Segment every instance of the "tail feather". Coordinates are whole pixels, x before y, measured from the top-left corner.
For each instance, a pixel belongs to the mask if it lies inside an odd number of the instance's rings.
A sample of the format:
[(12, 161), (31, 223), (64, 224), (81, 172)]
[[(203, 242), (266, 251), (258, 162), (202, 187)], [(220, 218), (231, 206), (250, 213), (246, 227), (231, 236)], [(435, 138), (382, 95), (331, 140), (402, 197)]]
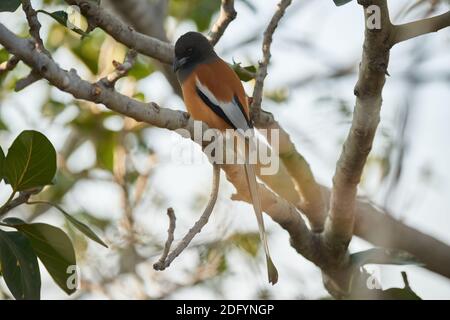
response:
[(277, 283), (278, 279), (278, 272), (270, 256), (264, 224), (261, 205), (258, 188), (254, 166), (251, 164), (245, 164), (244, 166), (248, 185), (251, 197), (259, 228), (259, 231), (261, 239), (265, 252), (267, 264), (268, 278), (270, 283), (273, 284)]

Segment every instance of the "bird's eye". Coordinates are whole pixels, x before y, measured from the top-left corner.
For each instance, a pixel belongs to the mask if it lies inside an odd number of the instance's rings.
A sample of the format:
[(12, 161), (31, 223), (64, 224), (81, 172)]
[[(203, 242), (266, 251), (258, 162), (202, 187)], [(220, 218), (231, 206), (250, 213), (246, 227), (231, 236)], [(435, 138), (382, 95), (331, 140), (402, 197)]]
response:
[(190, 48), (187, 48), (187, 53), (191, 54), (193, 52), (193, 48), (192, 47), (188, 47)]

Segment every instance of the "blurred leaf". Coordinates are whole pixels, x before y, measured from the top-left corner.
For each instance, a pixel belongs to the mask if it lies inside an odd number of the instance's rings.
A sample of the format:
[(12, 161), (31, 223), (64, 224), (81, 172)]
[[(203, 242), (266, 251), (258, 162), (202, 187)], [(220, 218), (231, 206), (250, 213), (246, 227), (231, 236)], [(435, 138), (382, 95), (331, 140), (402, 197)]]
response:
[(39, 205), (41, 204), (51, 206), (55, 208), (61, 213), (65, 216), (65, 217), (72, 225), (89, 238), (94, 241), (107, 248), (108, 247), (90, 228), (85, 224), (79, 221), (68, 213), (60, 206), (55, 204), (48, 201), (32, 201), (27, 203), (31, 204), (35, 204)]
[(21, 0), (1, 0), (0, 3), (0, 12), (13, 12), (17, 10), (21, 3)]
[(134, 94), (133, 97), (133, 98), (142, 102), (145, 102), (145, 94), (141, 92), (138, 92)]
[(111, 224), (111, 221), (110, 220), (98, 218), (87, 212), (80, 212), (82, 213), (75, 214), (75, 216), (85, 220), (87, 223), (96, 227), (103, 231), (105, 231), (107, 227)]
[(337, 6), (341, 6), (352, 1), (353, 0), (333, 0), (334, 2)]
[(366, 270), (362, 270), (356, 278), (352, 286), (351, 294), (347, 299), (356, 299), (365, 300), (369, 299), (386, 300), (422, 300), (411, 288), (408, 281), (406, 273), (404, 272), (401, 273), (404, 281), (404, 288), (391, 288), (384, 290), (379, 287), (373, 287), (368, 283), (372, 283), (374, 275), (370, 274)]
[(228, 241), (241, 249), (251, 256), (254, 257), (258, 254), (258, 252), (260, 245), (260, 238), (258, 233), (236, 233), (234, 234), (228, 238)]
[[(40, 200), (46, 200), (50, 202), (59, 203), (66, 194), (66, 193), (70, 191), (77, 181), (76, 177), (67, 173), (68, 172), (58, 170), (57, 174), (53, 180), (55, 184), (50, 188), (46, 188), (35, 197), (35, 199)], [(49, 210), (49, 206), (34, 206), (32, 210), (33, 214), (32, 215), (34, 218)]]
[[(9, 129), (5, 122), (0, 118), (0, 131), (8, 131)], [(1, 79), (0, 82), (1, 84)]]
[(10, 55), (9, 56), (9, 52), (4, 48), (3, 48), (1, 49), (0, 50), (0, 63), (2, 63), (8, 60)]
[(97, 74), (98, 66), (98, 58), (101, 45), (105, 38), (105, 34), (102, 30), (98, 29), (91, 32), (88, 37), (84, 37), (80, 39), (77, 35), (73, 33), (68, 29), (59, 24), (53, 24), (49, 30), (49, 34), (47, 38), (46, 46), (51, 52), (62, 46), (66, 46), (76, 57), (88, 67), (92, 74)]
[(198, 31), (202, 32), (208, 29), (211, 23), (212, 16), (220, 9), (220, 0), (172, 0), (169, 4), (169, 15), (174, 17), (180, 21), (187, 20), (185, 19), (191, 20), (196, 24)]
[(64, 103), (51, 99), (49, 99), (42, 107), (42, 111), (43, 115), (48, 117), (53, 118), (60, 114), (64, 110), (66, 106)]
[(5, 157), (4, 153), (1, 147), (0, 148), (0, 183), (3, 179), (4, 175), (3, 166), (4, 168)]
[(271, 91), (267, 91), (264, 93), (265, 97), (271, 100), (276, 103), (282, 103), (287, 101), (289, 95), (289, 91), (287, 89), (284, 88), (280, 89)]
[(35, 252), (53, 279), (63, 291), (70, 295), (76, 291), (76, 288), (70, 288), (68, 284), (70, 280), (71, 274), (69, 273), (70, 267), (76, 266), (76, 258), (72, 243), (68, 236), (60, 229), (50, 225), (42, 223), (36, 223), (28, 224), (16, 218), (15, 219), (7, 218), (3, 222), (16, 229), (26, 235), (30, 242)]
[(257, 11), (257, 7), (249, 0), (241, 0), (241, 2), (245, 5), (254, 13), (258, 12)]
[(415, 257), (407, 252), (402, 250), (381, 248), (371, 248), (371, 249), (351, 254), (350, 258), (355, 266), (360, 267), (367, 264), (382, 264), (405, 265), (423, 265)]
[(95, 140), (96, 150), (97, 163), (99, 167), (108, 170), (112, 172), (114, 168), (114, 156), (116, 145), (116, 139), (117, 133), (110, 131), (103, 131), (105, 132), (100, 132), (97, 136)]
[(3, 277), (8, 288), (16, 299), (40, 299), (41, 278), (37, 258), (29, 241), (24, 235), (18, 232), (7, 232), (0, 230), (0, 261)]
[(383, 294), (381, 296), (382, 299), (397, 300), (422, 300), (416, 293), (409, 288), (388, 288), (390, 289), (383, 290)]
[(41, 133), (36, 131), (28, 130), (22, 132), (15, 140), (9, 149), (4, 166), (5, 176), (8, 182), (12, 187), (14, 191), (21, 191), (50, 184), (56, 172), (56, 152), (51, 142)]
[(44, 10), (36, 10), (36, 11), (47, 15), (51, 17), (59, 23), (64, 26), (68, 28), (78, 34), (84, 37), (88, 35), (86, 32), (69, 23), (68, 16), (67, 12), (63, 11), (60, 11), (48, 12)]
[(100, 77), (105, 76), (112, 72), (115, 68), (112, 61), (123, 62), (126, 54), (126, 47), (122, 44), (118, 42), (113, 38), (111, 36), (107, 35), (101, 46), (100, 52), (98, 58), (98, 73)]
[(72, 225), (86, 236), (92, 240), (107, 248), (109, 247), (92, 231), (90, 227), (83, 223), (79, 221), (71, 215), (69, 214), (64, 210), (58, 206), (57, 208), (58, 208)]
[(128, 76), (131, 76), (138, 80), (145, 78), (154, 72), (155, 70), (154, 66), (150, 63), (142, 60), (138, 57), (136, 61), (133, 66), (128, 73)]
[(232, 68), (236, 73), (240, 79), (242, 81), (246, 82), (250, 81), (254, 79), (254, 74), (255, 74), (257, 70), (255, 66), (253, 65), (243, 67), (242, 68), (240, 63), (232, 63), (234, 64), (230, 65)]

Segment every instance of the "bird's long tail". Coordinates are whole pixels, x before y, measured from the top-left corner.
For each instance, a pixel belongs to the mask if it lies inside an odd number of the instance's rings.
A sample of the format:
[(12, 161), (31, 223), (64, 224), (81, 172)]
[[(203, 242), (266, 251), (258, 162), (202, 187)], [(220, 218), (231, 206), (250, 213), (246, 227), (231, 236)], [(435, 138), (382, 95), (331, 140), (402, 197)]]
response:
[(275, 266), (272, 261), (269, 251), (266, 235), (261, 205), (258, 188), (254, 166), (253, 164), (249, 164), (245, 163), (244, 166), (248, 185), (254, 210), (256, 215), (257, 220), (259, 229), (260, 237), (264, 247), (266, 257), (268, 276), (269, 281), (273, 286), (278, 280), (278, 272)]

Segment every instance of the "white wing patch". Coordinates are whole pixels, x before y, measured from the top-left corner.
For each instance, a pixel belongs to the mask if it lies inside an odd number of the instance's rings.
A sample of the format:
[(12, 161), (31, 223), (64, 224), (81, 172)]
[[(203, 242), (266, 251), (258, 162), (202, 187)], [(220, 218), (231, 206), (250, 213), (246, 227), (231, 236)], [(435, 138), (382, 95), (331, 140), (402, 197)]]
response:
[(218, 100), (210, 90), (206, 86), (202, 84), (198, 78), (196, 78), (196, 85), (199, 90), (214, 104), (219, 107), (231, 122), (237, 129), (247, 130), (250, 128), (245, 117), (240, 109), (240, 108), (234, 97), (231, 102), (226, 102)]

